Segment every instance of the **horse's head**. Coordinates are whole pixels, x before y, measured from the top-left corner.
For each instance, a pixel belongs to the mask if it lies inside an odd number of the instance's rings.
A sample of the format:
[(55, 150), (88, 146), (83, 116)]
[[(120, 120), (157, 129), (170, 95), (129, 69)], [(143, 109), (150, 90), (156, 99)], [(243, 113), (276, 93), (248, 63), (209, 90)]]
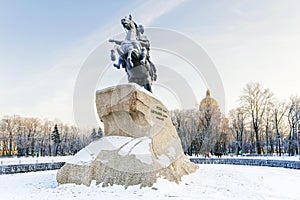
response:
[(129, 18), (125, 17), (126, 18), (121, 19), (121, 23), (125, 29), (130, 30), (135, 30), (137, 29), (137, 25), (136, 24), (132, 19), (131, 15), (129, 15)]

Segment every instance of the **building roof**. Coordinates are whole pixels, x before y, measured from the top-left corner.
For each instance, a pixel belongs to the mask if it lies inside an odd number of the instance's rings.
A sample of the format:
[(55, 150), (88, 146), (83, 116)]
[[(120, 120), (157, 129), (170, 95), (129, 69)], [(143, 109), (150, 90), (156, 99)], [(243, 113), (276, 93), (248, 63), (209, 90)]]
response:
[(211, 96), (210, 91), (208, 88), (206, 92), (206, 97), (203, 99), (202, 100), (199, 105), (199, 108), (205, 106), (209, 105), (213, 105), (214, 107), (219, 108), (217, 101), (212, 97)]

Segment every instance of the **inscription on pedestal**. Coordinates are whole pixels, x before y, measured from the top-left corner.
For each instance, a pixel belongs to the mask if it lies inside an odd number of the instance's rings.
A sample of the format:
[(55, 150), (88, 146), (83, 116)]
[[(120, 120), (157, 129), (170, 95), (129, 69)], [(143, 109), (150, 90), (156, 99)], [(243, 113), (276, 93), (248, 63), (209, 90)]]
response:
[(154, 118), (159, 120), (163, 121), (168, 118), (168, 115), (167, 110), (166, 110), (163, 108), (159, 106), (156, 106), (152, 108), (151, 111), (151, 112), (154, 116)]

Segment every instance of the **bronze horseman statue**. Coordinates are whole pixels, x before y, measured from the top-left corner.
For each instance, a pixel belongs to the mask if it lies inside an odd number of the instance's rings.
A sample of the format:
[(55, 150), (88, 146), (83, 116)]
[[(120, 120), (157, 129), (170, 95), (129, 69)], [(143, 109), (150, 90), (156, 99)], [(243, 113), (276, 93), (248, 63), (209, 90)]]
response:
[(114, 47), (111, 51), (111, 60), (116, 62), (116, 51), (119, 56), (117, 63), (112, 65), (120, 70), (120, 67), (125, 68), (128, 78), (128, 82), (132, 83), (136, 83), (144, 87), (148, 91), (152, 92), (151, 86), (153, 81), (156, 81), (157, 77), (156, 73), (156, 69), (154, 65), (150, 60), (150, 53), (149, 55), (150, 47), (150, 42), (144, 34), (144, 27), (141, 25), (138, 26), (132, 19), (131, 15), (122, 19), (121, 18), (121, 23), (124, 28), (126, 32), (126, 38), (122, 41), (111, 39), (108, 41), (115, 43)]

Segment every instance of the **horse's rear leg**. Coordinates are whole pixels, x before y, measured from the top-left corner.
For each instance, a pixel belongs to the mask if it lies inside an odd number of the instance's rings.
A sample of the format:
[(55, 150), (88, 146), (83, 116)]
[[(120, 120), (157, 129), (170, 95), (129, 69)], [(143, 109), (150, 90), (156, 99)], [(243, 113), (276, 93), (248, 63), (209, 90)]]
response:
[(141, 58), (140, 62), (143, 66), (145, 64), (146, 60), (146, 53), (147, 55), (146, 51), (147, 52), (146, 48), (143, 47), (141, 50)]
[(149, 84), (145, 84), (144, 87), (145, 89), (152, 93), (152, 89), (150, 84), (148, 83)]
[(128, 51), (127, 62), (127, 66), (131, 66), (129, 67), (132, 68), (134, 66), (131, 58), (132, 52), (133, 51)]

